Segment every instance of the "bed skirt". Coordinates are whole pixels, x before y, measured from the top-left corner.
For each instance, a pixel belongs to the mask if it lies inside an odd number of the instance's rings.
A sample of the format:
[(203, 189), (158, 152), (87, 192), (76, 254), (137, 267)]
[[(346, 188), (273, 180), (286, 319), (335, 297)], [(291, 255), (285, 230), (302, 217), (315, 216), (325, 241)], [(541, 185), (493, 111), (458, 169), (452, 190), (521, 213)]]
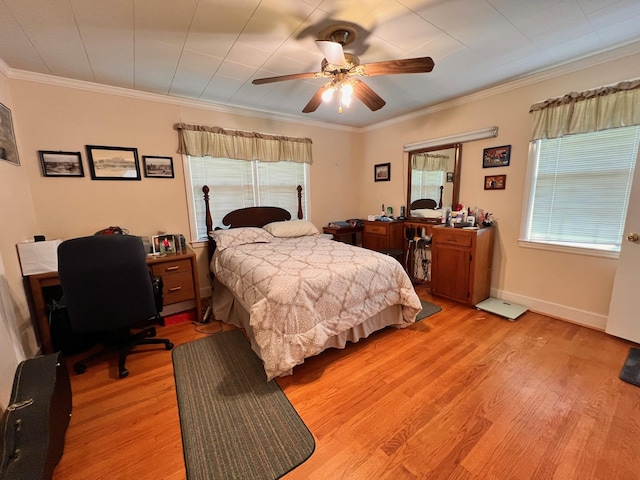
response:
[[(214, 290), (212, 297), (212, 305), (213, 317), (217, 320), (233, 325), (244, 330), (251, 344), (252, 350), (262, 359), (260, 348), (256, 341), (249, 323), (250, 316), (248, 311), (226, 286), (214, 278), (213, 284)], [(392, 305), (366, 320), (336, 336), (330, 337), (322, 347), (319, 353), (329, 348), (344, 349), (348, 341), (354, 343), (363, 338), (367, 338), (371, 334), (388, 326), (394, 326), (398, 328), (403, 328), (409, 325), (403, 321), (402, 305)], [(293, 370), (290, 370), (279, 376), (291, 375)]]

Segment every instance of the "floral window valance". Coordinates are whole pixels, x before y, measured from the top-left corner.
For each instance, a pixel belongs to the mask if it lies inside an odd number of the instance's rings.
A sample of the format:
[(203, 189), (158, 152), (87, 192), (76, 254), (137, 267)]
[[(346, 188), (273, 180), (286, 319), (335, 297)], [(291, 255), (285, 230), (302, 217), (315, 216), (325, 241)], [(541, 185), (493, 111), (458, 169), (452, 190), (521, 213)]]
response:
[(530, 112), (533, 116), (533, 125), (532, 140), (544, 138), (557, 138), (565, 135), (594, 132), (612, 128), (640, 125), (640, 79), (636, 79), (619, 83), (615, 85), (581, 92), (573, 92), (563, 96), (537, 103), (531, 106)]
[(412, 170), (429, 171), (448, 171), (448, 162), (449, 156), (437, 153), (433, 154), (429, 153), (412, 153)]
[(206, 156), (246, 160), (251, 161), (256, 160), (267, 162), (287, 161), (291, 162), (312, 164), (312, 141), (307, 138), (280, 136), (252, 132), (233, 130), (227, 130), (223, 128), (179, 123), (174, 126), (179, 135), (179, 144), (178, 153), (199, 157)]

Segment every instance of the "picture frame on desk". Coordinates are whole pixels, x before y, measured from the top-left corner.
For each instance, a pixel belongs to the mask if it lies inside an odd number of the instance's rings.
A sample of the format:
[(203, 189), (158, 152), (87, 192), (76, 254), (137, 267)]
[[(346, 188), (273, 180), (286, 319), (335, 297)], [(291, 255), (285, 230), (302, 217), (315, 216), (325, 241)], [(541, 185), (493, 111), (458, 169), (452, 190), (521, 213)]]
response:
[(121, 147), (86, 145), (89, 167), (92, 180), (141, 180), (140, 168), (138, 156), (137, 148)]
[(152, 245), (153, 253), (157, 255), (174, 253), (178, 253), (181, 251), (181, 247), (180, 240), (179, 236), (171, 234), (165, 234), (163, 235), (158, 235), (152, 236)]

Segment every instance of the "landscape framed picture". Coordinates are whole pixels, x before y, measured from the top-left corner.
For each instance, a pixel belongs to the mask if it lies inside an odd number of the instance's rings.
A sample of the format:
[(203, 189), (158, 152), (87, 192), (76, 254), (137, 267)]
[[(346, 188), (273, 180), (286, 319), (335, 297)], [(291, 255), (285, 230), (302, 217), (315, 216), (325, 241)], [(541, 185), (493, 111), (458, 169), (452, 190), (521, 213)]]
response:
[(385, 181), (390, 181), (390, 163), (386, 163), (382, 164), (376, 164), (374, 167), (374, 182)]
[(509, 166), (510, 160), (511, 145), (504, 145), (506, 146), (495, 147), (484, 149), (483, 154), (483, 168), (498, 167)]
[(143, 156), (143, 168), (145, 177), (166, 178), (174, 178), (173, 159), (172, 157), (164, 156)]
[(42, 150), (38, 152), (40, 157), (43, 175), (49, 177), (84, 177), (84, 172), (80, 152), (46, 151)]
[(91, 177), (94, 180), (141, 180), (140, 168), (138, 157), (137, 148), (102, 146), (88, 145), (86, 146)]

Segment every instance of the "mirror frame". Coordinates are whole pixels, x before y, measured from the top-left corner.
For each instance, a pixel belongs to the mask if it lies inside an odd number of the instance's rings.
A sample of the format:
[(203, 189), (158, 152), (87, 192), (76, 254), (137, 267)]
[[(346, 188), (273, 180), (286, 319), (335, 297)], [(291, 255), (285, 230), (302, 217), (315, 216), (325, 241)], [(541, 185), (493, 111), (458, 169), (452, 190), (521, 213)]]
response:
[[(462, 143), (453, 143), (421, 149), (409, 152), (408, 161), (408, 173), (407, 196), (407, 202), (406, 207), (408, 219), (420, 221), (425, 221), (425, 218), (412, 216), (410, 207), (411, 203), (412, 158), (414, 154), (437, 151), (447, 149), (455, 149), (454, 167), (452, 199), (451, 203), (452, 209), (459, 203), (460, 185), (460, 176), (462, 147)], [(444, 199), (442, 204), (446, 204)]]

